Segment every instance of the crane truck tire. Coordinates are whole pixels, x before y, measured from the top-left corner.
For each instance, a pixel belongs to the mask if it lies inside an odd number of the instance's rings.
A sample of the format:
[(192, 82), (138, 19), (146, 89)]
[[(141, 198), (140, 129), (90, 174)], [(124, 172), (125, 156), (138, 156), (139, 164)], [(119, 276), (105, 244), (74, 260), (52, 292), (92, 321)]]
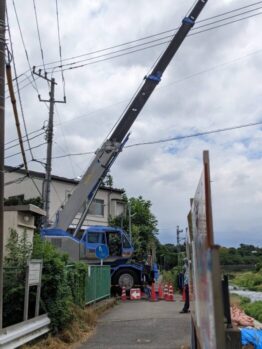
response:
[(114, 285), (118, 285), (120, 288), (125, 287), (127, 291), (128, 290), (129, 290), (134, 287), (134, 286), (139, 284), (139, 279), (137, 274), (135, 271), (128, 269), (124, 269), (117, 271), (116, 274), (115, 274), (112, 279), (112, 284)]

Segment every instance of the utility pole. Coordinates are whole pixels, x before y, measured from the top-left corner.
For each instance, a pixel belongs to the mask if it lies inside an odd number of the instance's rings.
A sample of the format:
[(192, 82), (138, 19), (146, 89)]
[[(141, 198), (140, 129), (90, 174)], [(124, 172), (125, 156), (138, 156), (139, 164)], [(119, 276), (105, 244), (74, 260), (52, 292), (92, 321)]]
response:
[(46, 71), (43, 76), (40, 68), (38, 72), (35, 71), (35, 65), (33, 68), (33, 73), (38, 76), (49, 82), (51, 85), (49, 94), (50, 98), (47, 100), (41, 99), (41, 95), (38, 95), (39, 101), (44, 102), (49, 102), (49, 117), (47, 133), (47, 157), (45, 169), (46, 169), (45, 178), (43, 184), (43, 190), (42, 195), (44, 206), (44, 210), (46, 211), (46, 215), (44, 218), (44, 226), (48, 228), (49, 221), (50, 199), (51, 172), (52, 170), (52, 157), (53, 135), (53, 127), (54, 111), (54, 107), (55, 103), (66, 103), (66, 99), (65, 96), (63, 101), (59, 101), (55, 100), (55, 85), (57, 85), (54, 78), (48, 79)]
[(5, 132), (5, 21), (6, 1), (2, 0), (0, 2), (0, 330), (3, 326), (3, 263), (4, 241), (4, 154)]

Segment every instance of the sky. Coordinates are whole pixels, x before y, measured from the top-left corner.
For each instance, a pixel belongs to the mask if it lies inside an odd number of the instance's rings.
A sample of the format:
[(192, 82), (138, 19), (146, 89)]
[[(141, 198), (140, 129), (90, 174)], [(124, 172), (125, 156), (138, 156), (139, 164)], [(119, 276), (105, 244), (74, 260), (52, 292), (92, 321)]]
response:
[[(64, 96), (61, 69), (57, 67), (60, 61), (57, 16), (59, 25), (61, 54), (63, 61), (66, 100), (66, 104), (56, 103), (52, 174), (75, 179), (84, 173), (92, 158), (93, 154), (65, 156), (76, 153), (92, 153), (99, 147), (112, 129), (139, 86), (168, 44), (154, 45), (169, 40), (193, 4), (192, 0), (132, 0), (77, 0), (57, 0), (58, 12), (55, 1), (29, 1), (7, 0), (11, 39), (6, 37), (10, 51), (12, 43), (25, 121), (33, 154), (26, 152), (30, 169), (38, 171), (45, 170), (40, 162), (32, 161), (32, 157), (43, 162), (46, 155), (45, 139), (41, 129), (48, 121), (48, 105), (38, 100), (38, 94), (44, 99), (49, 99), (49, 88), (45, 80), (35, 76), (34, 82), (29, 67), (43, 68), (43, 60), (50, 77), (56, 79), (55, 95), (56, 101), (62, 101)], [(200, 16), (191, 36), (187, 37), (165, 72), (160, 82), (132, 127), (128, 145), (183, 136), (242, 125), (262, 122), (262, 81), (261, 76), (262, 54), (261, 32), (262, 22), (262, 1), (234, 0), (209, 0)], [(186, 138), (170, 142), (126, 148), (118, 157), (111, 170), (115, 187), (125, 189), (128, 196), (140, 196), (152, 202), (152, 210), (158, 220), (159, 238), (162, 243), (176, 243), (176, 226), (185, 231), (187, 225), (187, 217), (190, 207), (190, 198), (194, 196), (203, 166), (202, 158), (204, 150), (209, 150), (215, 242), (225, 246), (236, 246), (240, 243), (252, 244), (261, 246), (262, 223), (261, 218), (262, 196), (262, 124), (223, 132)], [(18, 166), (22, 161), (19, 149), (11, 141), (17, 138), (10, 100), (6, 92), (6, 165)], [(105, 50), (111, 47), (137, 40), (143, 38), (147, 39)], [(200, 21), (230, 11), (234, 11), (226, 15)], [(154, 47), (130, 53), (148, 46)]]

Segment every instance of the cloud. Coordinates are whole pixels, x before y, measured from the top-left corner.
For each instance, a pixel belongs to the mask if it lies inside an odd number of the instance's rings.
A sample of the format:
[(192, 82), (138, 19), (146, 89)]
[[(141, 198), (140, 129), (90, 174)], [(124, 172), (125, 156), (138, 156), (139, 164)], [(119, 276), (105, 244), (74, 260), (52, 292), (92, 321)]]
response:
[[(115, 186), (125, 188), (129, 196), (141, 195), (153, 203), (152, 209), (159, 221), (160, 241), (176, 242), (175, 231), (177, 224), (185, 229), (190, 197), (194, 195), (202, 168), (202, 150), (210, 150), (213, 202), (214, 228), (216, 241), (221, 244), (236, 245), (241, 242), (261, 244), (260, 234), (262, 229), (260, 214), (262, 201), (261, 180), (261, 127), (253, 127), (162, 144), (125, 149), (111, 168)], [(260, 78), (262, 47), (258, 33), (260, 17), (258, 16), (187, 38), (164, 74), (161, 82), (154, 92), (133, 126), (128, 144), (143, 142), (260, 121), (262, 112), (261, 101), (262, 87)], [(68, 153), (93, 151), (97, 149), (118, 120), (129, 101), (164, 48), (158, 46), (150, 49), (65, 72), (67, 104), (57, 104), (55, 111), (55, 133), (54, 156)], [(112, 2), (100, 0), (74, 2), (66, 0), (59, 2), (60, 27), (63, 58), (73, 57), (144, 37), (177, 27), (192, 4), (192, 0), (179, 1), (163, 0), (160, 7), (157, 0), (148, 1), (144, 0), (138, 1), (116, 0)], [(37, 1), (39, 27), (44, 54), (45, 62), (59, 61), (59, 51), (57, 35), (55, 4), (50, 1)], [(19, 19), (31, 65), (42, 64), (33, 6), (30, 2), (16, 2)], [(38, 101), (37, 93), (30, 84), (21, 91), (26, 124), (29, 132), (40, 128), (48, 118), (48, 107)], [(85, 171), (90, 161), (91, 155), (53, 160), (53, 173), (67, 177), (76, 177)], [(8, 9), (18, 75), (28, 70), (28, 66), (11, 2)], [(247, 0), (231, 1), (208, 2), (200, 18), (204, 19), (249, 4)], [(10, 102), (7, 98), (6, 141), (13, 139), (16, 135)], [(58, 84), (56, 88), (56, 100), (62, 100), (63, 94), (61, 75), (58, 70), (54, 75)], [(42, 98), (48, 98), (48, 88), (45, 80), (35, 79)], [(45, 157), (45, 146), (33, 150), (34, 158)], [(7, 165), (16, 165), (21, 162), (21, 155), (6, 159)], [(43, 135), (31, 141), (31, 145), (35, 146), (44, 141)], [(40, 165), (30, 162), (30, 169), (43, 170)], [(92, 58), (95, 54), (79, 58)], [(21, 85), (22, 88), (29, 80), (25, 80)], [(7, 154), (15, 153), (10, 149)], [(73, 58), (67, 62), (78, 60)]]

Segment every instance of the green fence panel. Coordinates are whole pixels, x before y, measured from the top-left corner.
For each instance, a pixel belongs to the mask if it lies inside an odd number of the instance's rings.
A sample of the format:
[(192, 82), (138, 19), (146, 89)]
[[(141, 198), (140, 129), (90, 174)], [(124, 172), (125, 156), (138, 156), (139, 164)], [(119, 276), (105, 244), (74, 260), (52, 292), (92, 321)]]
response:
[(98, 266), (88, 266), (88, 272), (86, 277), (85, 292), (85, 304), (89, 304), (108, 297), (110, 296), (111, 278), (110, 273), (110, 266), (100, 266), (96, 265)]

